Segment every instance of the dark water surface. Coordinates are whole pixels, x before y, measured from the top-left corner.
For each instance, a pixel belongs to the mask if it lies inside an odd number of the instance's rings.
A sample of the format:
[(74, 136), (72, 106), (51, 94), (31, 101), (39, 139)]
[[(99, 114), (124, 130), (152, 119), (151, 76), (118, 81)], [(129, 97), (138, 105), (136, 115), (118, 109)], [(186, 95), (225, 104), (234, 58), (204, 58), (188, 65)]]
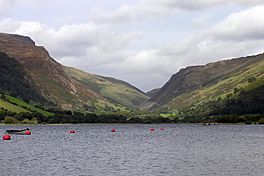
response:
[[(43, 126), (31, 126), (32, 136), (12, 136), (11, 141), (0, 141), (0, 175), (3, 176), (13, 175), (26, 176), (57, 175), (62, 176), (66, 175), (77, 176), (81, 175), (106, 176), (111, 175), (115, 176), (164, 175), (168, 176), (225, 175), (254, 175), (259, 176), (264, 175), (264, 126), (222, 125), (209, 126), (164, 124), (156, 125), (139, 125), (130, 124), (126, 125), (118, 124), (87, 124), (83, 125)], [(26, 127), (18, 127), (0, 126), (2, 135), (6, 129), (22, 128)], [(69, 129), (75, 129), (77, 134), (68, 134)], [(155, 127), (155, 132), (150, 133), (149, 127)], [(110, 133), (112, 127), (116, 127), (116, 133)], [(158, 130), (165, 127), (164, 131)]]

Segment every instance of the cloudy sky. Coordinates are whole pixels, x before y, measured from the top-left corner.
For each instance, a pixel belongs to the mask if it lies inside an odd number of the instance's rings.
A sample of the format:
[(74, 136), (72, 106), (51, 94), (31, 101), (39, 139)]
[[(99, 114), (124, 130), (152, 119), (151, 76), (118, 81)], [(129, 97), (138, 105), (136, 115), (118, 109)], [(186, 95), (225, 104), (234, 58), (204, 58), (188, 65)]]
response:
[(121, 0), (46, 0), (0, 0), (0, 32), (13, 33), (30, 36), (39, 45), (45, 46), (49, 51), (52, 57), (64, 65), (76, 67), (88, 72), (117, 78), (127, 81), (145, 91), (162, 86), (169, 78), (181, 68), (192, 65), (202, 64), (223, 59), (256, 54), (264, 52), (264, 0)]

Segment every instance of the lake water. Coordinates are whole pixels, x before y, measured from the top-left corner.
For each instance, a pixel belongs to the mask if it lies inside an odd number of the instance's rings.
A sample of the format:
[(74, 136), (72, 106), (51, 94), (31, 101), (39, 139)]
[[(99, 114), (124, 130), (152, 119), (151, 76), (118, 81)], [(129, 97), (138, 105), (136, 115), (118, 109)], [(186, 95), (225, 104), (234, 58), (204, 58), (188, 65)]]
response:
[[(32, 136), (13, 136), (10, 141), (0, 141), (0, 176), (6, 176), (10, 175), (27, 176), (56, 175), (63, 176), (69, 175), (74, 176), (131, 176), (151, 176), (155, 175), (160, 176), (164, 175), (168, 176), (172, 176), (227, 175), (254, 175), (259, 176), (264, 175), (264, 126), (228, 125), (203, 126), (199, 125), (188, 125), (166, 124), (153, 125), (135, 124), (85, 124), (81, 125), (45, 126), (29, 126), (32, 132)], [(0, 126), (2, 135), (6, 129), (26, 128), (25, 126)], [(70, 129), (76, 130), (75, 134), (68, 134)], [(116, 133), (111, 133), (112, 127), (116, 128)], [(155, 132), (149, 132), (151, 127), (155, 128)], [(164, 132), (159, 129), (164, 127)]]

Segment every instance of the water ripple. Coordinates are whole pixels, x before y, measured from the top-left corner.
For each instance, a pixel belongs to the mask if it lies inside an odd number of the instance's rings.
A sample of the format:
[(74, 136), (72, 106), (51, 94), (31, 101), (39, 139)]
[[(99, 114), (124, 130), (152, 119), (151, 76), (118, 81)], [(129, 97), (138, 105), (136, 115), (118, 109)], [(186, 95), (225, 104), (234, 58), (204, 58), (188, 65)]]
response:
[[(87, 124), (83, 125), (43, 126), (42, 125), (30, 127), (32, 131), (32, 136), (13, 136), (11, 141), (0, 141), (0, 163), (1, 161), (0, 174), (4, 176), (9, 175), (16, 176), (55, 175), (62, 176), (66, 175), (101, 176), (111, 175), (120, 176), (127, 175), (125, 176), (146, 175), (170, 176), (180, 175), (184, 176), (203, 175), (207, 176), (216, 175), (263, 175), (264, 169), (264, 126), (249, 126), (219, 125), (206, 127), (197, 125), (181, 125), (167, 124), (158, 125)], [(15, 127), (0, 126), (0, 131)], [(73, 134), (67, 133), (71, 129), (75, 129), (77, 133)], [(116, 133), (111, 133), (112, 127), (116, 128)], [(152, 127), (156, 128), (153, 133), (148, 130)], [(164, 131), (158, 130), (165, 127)]]

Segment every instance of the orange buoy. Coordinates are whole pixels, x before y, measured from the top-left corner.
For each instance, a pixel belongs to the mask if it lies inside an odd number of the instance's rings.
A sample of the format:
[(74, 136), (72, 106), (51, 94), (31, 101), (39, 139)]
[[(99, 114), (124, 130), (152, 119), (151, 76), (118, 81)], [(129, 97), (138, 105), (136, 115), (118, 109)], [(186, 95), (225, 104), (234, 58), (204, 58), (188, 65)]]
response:
[(116, 130), (117, 129), (113, 128), (112, 127), (111, 132), (116, 132)]
[(31, 135), (31, 133), (28, 129), (26, 132), (25, 130), (25, 135)]
[(150, 128), (150, 131), (153, 132), (154, 132), (155, 129), (154, 128)]
[(6, 133), (3, 137), (3, 140), (11, 140), (11, 136), (7, 134)]
[(69, 133), (75, 133), (75, 130), (70, 130)]

